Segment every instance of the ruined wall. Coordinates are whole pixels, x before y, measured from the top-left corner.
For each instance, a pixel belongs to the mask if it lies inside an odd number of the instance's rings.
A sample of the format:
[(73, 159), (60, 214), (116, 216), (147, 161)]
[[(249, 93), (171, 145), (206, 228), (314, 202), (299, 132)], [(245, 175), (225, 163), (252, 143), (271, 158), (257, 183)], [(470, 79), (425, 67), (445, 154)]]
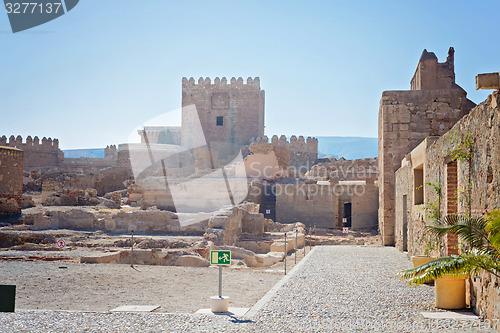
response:
[(57, 139), (45, 138), (45, 137), (40, 141), (36, 135), (34, 139), (30, 136), (26, 137), (26, 142), (24, 142), (21, 136), (14, 137), (13, 135), (9, 137), (8, 143), (5, 135), (0, 138), (0, 146), (15, 147), (24, 151), (24, 168), (27, 170), (43, 167), (57, 167), (64, 157), (64, 155), (59, 148), (59, 142)]
[[(459, 121), (446, 133), (432, 144), (422, 145), (425, 150), (423, 161), (424, 175), (423, 183), (432, 182), (441, 186), (440, 204), (440, 216), (455, 211), (464, 213), (468, 211), (469, 207), (467, 203), (470, 199), (472, 216), (476, 216), (500, 207), (500, 145), (498, 141), (500, 137), (500, 94), (489, 95), (487, 100), (473, 109)], [(500, 293), (497, 282), (490, 274), (484, 274), (469, 279), (471, 304), (482, 315), (487, 314), (490, 319), (500, 317), (500, 310), (497, 305), (500, 301)], [(403, 194), (408, 193), (407, 201), (416, 200), (411, 196), (415, 186), (414, 165), (422, 163), (413, 161), (416, 152), (412, 151), (410, 158), (406, 158), (406, 163), (396, 174), (396, 206), (398, 219), (401, 211), (402, 220), (404, 212), (399, 207), (403, 206)], [(419, 207), (408, 203), (408, 250), (410, 254), (421, 254), (425, 246), (419, 242), (422, 226), (430, 221), (426, 214), (419, 212)], [(469, 137), (473, 139), (471, 163), (457, 159), (455, 168), (450, 152), (459, 147), (464, 145), (460, 142)], [(424, 204), (435, 201), (439, 196), (430, 188), (424, 185)], [(402, 249), (402, 240), (403, 234), (402, 223), (398, 222), (396, 226), (396, 246)], [(449, 252), (454, 240), (445, 240), (438, 251), (441, 255)], [(472, 185), (469, 192), (469, 171)]]
[(24, 151), (15, 148), (0, 147), (0, 215), (7, 215), (20, 214), (21, 212), (23, 177), (23, 163)]
[[(69, 205), (75, 204), (66, 204), (64, 200), (54, 203), (51, 202), (57, 197), (67, 196), (69, 190), (70, 194), (69, 197), (77, 198), (79, 194), (89, 189), (93, 189), (96, 196), (103, 196), (107, 193), (125, 189), (125, 183), (129, 178), (129, 174), (127, 168), (115, 167), (103, 169), (94, 174), (69, 173), (61, 172), (44, 175), (42, 185), (42, 203), (46, 204)], [(86, 203), (88, 204), (96, 204), (96, 201)]]
[[(221, 79), (217, 77), (212, 84), (210, 78), (199, 78), (197, 85), (194, 79), (182, 78), (182, 103), (183, 109), (181, 141), (183, 145), (191, 138), (189, 119), (185, 114), (185, 106), (195, 105), (205, 137), (211, 148), (217, 150), (221, 159), (226, 159), (237, 153), (242, 146), (248, 145), (252, 138), (264, 136), (264, 102), (265, 98), (264, 91), (260, 89), (260, 80), (257, 76), (255, 79), (249, 78), (245, 84), (242, 78), (235, 79), (234, 76), (228, 84), (226, 77)], [(219, 123), (217, 118), (221, 119)]]
[[(399, 91), (389, 91), (383, 92), (380, 104), (379, 115), (379, 152), (378, 156), (379, 162), (379, 182), (380, 186), (379, 197), (379, 229), (383, 237), (383, 245), (394, 245), (395, 210), (394, 199), (394, 173), (400, 166), (401, 160), (427, 136), (438, 136), (445, 133), (475, 105), (466, 98), (466, 92), (453, 82), (450, 89), (433, 89), (447, 86), (436, 75), (433, 80), (439, 83), (434, 86), (421, 83), (412, 83), (412, 88), (421, 90)], [(417, 73), (426, 67), (428, 52), (424, 51), (418, 66)], [(453, 61), (453, 56), (451, 52), (447, 61)], [(433, 74), (438, 75), (438, 70)]]
[(414, 75), (411, 81), (411, 90), (449, 89), (455, 88), (454, 57), (454, 51), (453, 47), (450, 47), (446, 62), (442, 63), (438, 63), (438, 60), (435, 54), (424, 49)]

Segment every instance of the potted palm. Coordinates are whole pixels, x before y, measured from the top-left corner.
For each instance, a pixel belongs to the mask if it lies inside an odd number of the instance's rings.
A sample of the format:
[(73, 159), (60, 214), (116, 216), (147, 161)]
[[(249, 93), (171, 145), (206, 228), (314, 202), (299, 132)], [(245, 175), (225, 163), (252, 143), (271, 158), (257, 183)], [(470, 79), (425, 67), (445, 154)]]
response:
[(484, 270), (500, 278), (500, 214), (498, 210), (485, 217), (473, 217), (459, 214), (447, 215), (443, 220), (439, 220), (436, 225), (427, 226), (427, 231), (441, 237), (449, 233), (456, 235), (465, 245), (460, 254), (434, 259), (415, 268), (403, 271), (398, 274), (399, 278), (408, 282), (408, 284), (416, 286), (431, 280), (436, 280), (435, 285), (436, 307), (448, 309), (465, 308), (465, 278), (469, 275), (477, 275)]

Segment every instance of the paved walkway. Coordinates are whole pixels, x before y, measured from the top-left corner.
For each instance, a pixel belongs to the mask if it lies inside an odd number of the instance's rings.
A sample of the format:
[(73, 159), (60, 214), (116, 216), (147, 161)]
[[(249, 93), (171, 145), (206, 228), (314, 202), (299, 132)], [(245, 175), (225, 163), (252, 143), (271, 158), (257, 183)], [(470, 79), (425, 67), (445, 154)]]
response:
[[(467, 332), (472, 330), (467, 327), (480, 322), (449, 320), (424, 320), (419, 311), (437, 311), (431, 307), (434, 299), (432, 286), (409, 287), (394, 278), (395, 274), (401, 270), (410, 267), (410, 262), (404, 255), (393, 248), (356, 246), (317, 246), (295, 270), (288, 276), (283, 284), (259, 310), (251, 317), (237, 318), (225, 316), (208, 316), (184, 314), (86, 313), (46, 311), (24, 311), (8, 314), (0, 314), (0, 332), (160, 332), (217, 332), (221, 331), (248, 332), (427, 332), (439, 330), (447, 332)], [(483, 327), (475, 327), (474, 331), (489, 332), (483, 323)]]

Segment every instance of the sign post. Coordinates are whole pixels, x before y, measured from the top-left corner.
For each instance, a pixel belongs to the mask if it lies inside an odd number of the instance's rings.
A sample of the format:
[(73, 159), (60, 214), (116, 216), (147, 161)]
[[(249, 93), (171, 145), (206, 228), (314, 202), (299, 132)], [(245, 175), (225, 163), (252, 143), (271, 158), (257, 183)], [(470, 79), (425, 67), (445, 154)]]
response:
[(134, 230), (130, 231), (132, 232), (131, 237), (131, 243), (130, 260), (130, 266), (133, 267), (133, 255), (134, 239)]
[(213, 313), (228, 312), (229, 297), (225, 296), (222, 296), (222, 266), (227, 266), (231, 264), (231, 251), (227, 251), (219, 250), (217, 251), (215, 250), (210, 252), (210, 264), (213, 265), (219, 266), (219, 277), (218, 296), (211, 297), (211, 309)]

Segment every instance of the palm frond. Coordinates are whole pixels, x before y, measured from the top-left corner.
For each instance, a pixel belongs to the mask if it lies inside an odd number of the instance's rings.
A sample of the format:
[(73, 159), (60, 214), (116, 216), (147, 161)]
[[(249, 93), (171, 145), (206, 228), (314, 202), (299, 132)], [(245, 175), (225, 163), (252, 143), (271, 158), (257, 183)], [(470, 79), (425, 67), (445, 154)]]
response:
[(499, 211), (498, 209), (493, 211), (488, 214), (489, 221), (485, 229), (488, 233), (488, 236), (489, 240), (494, 248), (500, 251), (500, 209)]
[(495, 252), (491, 245), (486, 228), (489, 221), (487, 218), (479, 217), (471, 217), (461, 214), (448, 214), (435, 225), (431, 225), (427, 226), (427, 230), (434, 235), (441, 237), (449, 233), (456, 235), (468, 244), (470, 247), (485, 251), (492, 253)]
[(396, 275), (402, 280), (405, 280), (410, 285), (416, 286), (421, 284), (446, 275), (460, 276), (465, 275), (476, 275), (483, 271), (489, 272), (496, 276), (500, 277), (500, 261), (496, 260), (489, 253), (482, 251), (474, 250), (460, 256), (455, 255), (447, 257), (441, 257), (426, 263), (415, 268), (403, 271)]

